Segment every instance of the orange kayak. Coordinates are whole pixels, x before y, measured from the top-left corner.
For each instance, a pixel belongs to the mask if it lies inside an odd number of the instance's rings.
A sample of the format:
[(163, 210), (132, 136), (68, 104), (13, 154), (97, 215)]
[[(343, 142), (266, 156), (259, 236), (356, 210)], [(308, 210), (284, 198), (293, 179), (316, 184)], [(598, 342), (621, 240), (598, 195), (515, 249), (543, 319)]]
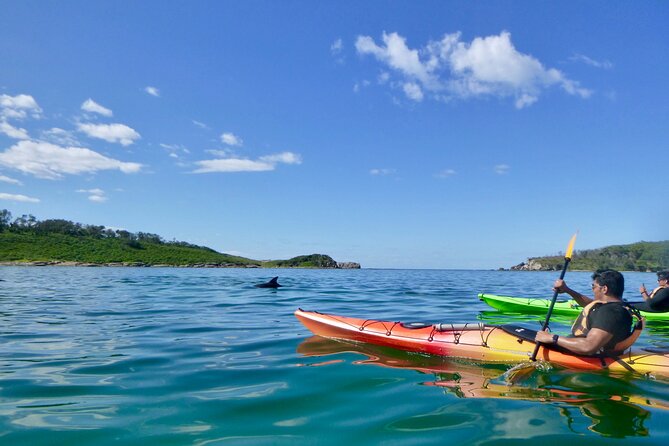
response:
[[(529, 361), (536, 344), (533, 341), (536, 331), (519, 326), (509, 325), (489, 325), (481, 323), (461, 324), (418, 324), (355, 318), (308, 311), (298, 309), (294, 314), (310, 331), (317, 335), (328, 338), (370, 344), (407, 351), (456, 358), (462, 358), (485, 362), (515, 364)], [(562, 349), (541, 345), (538, 351), (537, 359), (568, 368), (583, 370), (595, 370), (606, 369), (669, 377), (669, 351), (658, 351), (632, 348), (615, 357), (574, 355)]]

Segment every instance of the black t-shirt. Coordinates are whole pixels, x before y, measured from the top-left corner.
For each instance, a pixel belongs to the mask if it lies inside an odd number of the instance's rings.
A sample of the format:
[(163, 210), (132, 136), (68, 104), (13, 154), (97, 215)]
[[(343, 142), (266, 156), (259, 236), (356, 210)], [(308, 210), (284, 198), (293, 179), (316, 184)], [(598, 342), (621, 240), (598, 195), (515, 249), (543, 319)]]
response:
[(598, 328), (614, 335), (612, 340), (604, 346), (604, 350), (610, 350), (619, 342), (627, 338), (630, 334), (633, 320), (629, 311), (620, 303), (613, 302), (595, 306), (591, 311), (588, 318), (588, 325), (589, 329)]
[(653, 312), (669, 312), (669, 288), (662, 288), (655, 293), (653, 297), (644, 302), (636, 303), (633, 306), (637, 309), (642, 311)]

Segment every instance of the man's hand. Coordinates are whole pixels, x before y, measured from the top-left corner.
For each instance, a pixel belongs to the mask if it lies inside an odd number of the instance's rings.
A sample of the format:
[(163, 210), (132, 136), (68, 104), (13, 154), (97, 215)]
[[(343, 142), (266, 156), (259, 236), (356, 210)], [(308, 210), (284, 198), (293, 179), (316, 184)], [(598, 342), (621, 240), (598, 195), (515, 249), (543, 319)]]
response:
[(546, 331), (538, 331), (535, 337), (535, 341), (540, 343), (547, 344), (552, 344), (553, 342), (553, 336), (550, 332)]
[(567, 292), (568, 292), (569, 289), (564, 281), (565, 280), (557, 279), (554, 283), (554, 285), (553, 290), (556, 291), (561, 294)]

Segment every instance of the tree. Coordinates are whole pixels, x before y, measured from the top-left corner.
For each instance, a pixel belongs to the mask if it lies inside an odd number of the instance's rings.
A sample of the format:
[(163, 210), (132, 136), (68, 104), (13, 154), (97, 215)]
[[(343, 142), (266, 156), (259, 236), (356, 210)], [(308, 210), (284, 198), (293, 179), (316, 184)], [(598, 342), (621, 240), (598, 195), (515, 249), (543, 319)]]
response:
[(9, 228), (12, 217), (11, 212), (5, 209), (1, 209), (3, 210), (0, 210), (0, 232), (2, 232), (6, 229)]

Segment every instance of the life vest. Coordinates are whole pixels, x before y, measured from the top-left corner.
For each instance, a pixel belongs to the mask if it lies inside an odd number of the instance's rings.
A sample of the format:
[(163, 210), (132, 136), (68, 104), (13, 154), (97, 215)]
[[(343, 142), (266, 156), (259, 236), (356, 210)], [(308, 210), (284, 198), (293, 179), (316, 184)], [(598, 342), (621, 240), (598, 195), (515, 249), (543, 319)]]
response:
[[(606, 349), (610, 352), (622, 352), (631, 346), (639, 337), (644, 327), (645, 319), (640, 315), (639, 311), (631, 307), (625, 302), (619, 303), (627, 310), (636, 322), (632, 331), (629, 336), (615, 344), (612, 349)], [(572, 334), (576, 337), (585, 337), (590, 330), (588, 317), (594, 309), (604, 304), (603, 302), (593, 301), (586, 305), (572, 326)]]
[(648, 300), (650, 300), (654, 298), (657, 293), (664, 289), (669, 288), (669, 286), (660, 286), (658, 287), (657, 287), (652, 291), (648, 297)]

